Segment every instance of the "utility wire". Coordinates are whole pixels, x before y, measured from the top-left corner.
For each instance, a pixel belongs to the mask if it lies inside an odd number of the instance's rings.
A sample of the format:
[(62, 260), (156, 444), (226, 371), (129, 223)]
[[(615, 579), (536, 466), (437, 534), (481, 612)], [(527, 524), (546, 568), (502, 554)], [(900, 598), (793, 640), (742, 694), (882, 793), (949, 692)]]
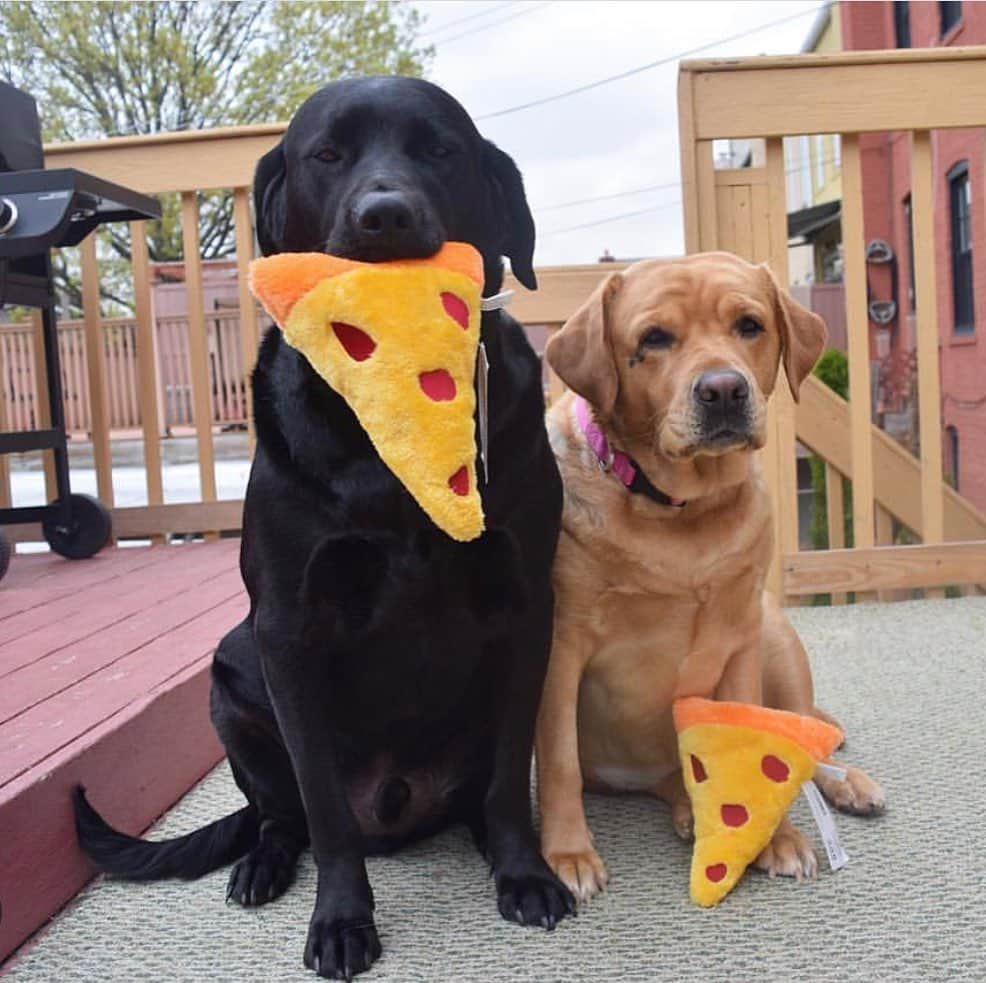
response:
[(828, 5), (818, 7), (761, 24), (755, 27), (646, 64), (630, 70), (608, 77), (556, 94), (474, 117), (476, 122), (504, 116), (550, 103), (603, 86), (682, 59), (724, 44), (745, 38), (763, 31), (807, 16), (816, 14)]
[[(593, 227), (662, 210), (669, 207), (682, 204), (681, 198), (645, 208), (563, 228), (548, 230), (539, 233), (539, 238)], [(654, 190), (680, 187), (680, 181), (663, 185), (657, 185), (634, 191), (621, 192), (614, 195), (606, 195), (534, 210), (539, 213), (574, 205), (594, 202)], [(818, 162), (809, 161), (799, 166), (785, 169), (785, 175), (803, 172), (815, 168)], [(821, 160), (822, 165), (835, 162), (836, 158), (831, 157)]]
[(459, 25), (493, 13), (505, 7), (512, 6), (515, 0), (504, 0), (504, 2), (497, 3), (474, 12), (465, 16), (454, 19), (424, 32), (427, 35), (441, 33), (448, 29)]
[(674, 206), (680, 206), (682, 203), (681, 198), (654, 206), (572, 226), (549, 230), (538, 234), (539, 238), (566, 233), (589, 228), (659, 211)]
[(543, 2), (532, 5), (526, 5), (520, 10), (499, 19), (485, 23), (450, 37), (440, 38), (433, 43), (440, 46), (484, 31), (498, 26), (523, 16), (528, 15), (551, 4), (555, 0), (545, 0)]
[(680, 187), (681, 181), (668, 182), (670, 183), (653, 185), (640, 188), (575, 200), (558, 204), (533, 209), (540, 213), (560, 210), (585, 204), (655, 191)]
[[(608, 194), (585, 198), (553, 205), (535, 207), (531, 210), (540, 213), (568, 208), (586, 204), (660, 190), (665, 190), (681, 187), (681, 180)], [(839, 162), (839, 158), (833, 156), (825, 158), (821, 161), (809, 161), (799, 166), (793, 166), (784, 170), (786, 175), (803, 172), (818, 166), (819, 163), (826, 165)]]

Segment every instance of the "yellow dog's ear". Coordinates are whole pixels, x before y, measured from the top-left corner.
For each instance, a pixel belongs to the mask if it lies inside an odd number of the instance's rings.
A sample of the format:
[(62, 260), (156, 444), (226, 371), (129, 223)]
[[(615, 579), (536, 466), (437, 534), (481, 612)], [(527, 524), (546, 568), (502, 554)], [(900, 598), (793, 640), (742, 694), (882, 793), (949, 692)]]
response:
[(567, 386), (587, 400), (599, 414), (605, 417), (612, 412), (619, 389), (619, 381), (608, 326), (608, 310), (613, 298), (622, 286), (623, 279), (620, 273), (614, 272), (603, 281), (583, 305), (548, 342), (545, 349), (545, 357), (549, 365)]
[(782, 360), (794, 400), (798, 402), (801, 383), (810, 373), (825, 347), (827, 339), (827, 329), (823, 319), (794, 300), (786, 290), (782, 288), (767, 264), (761, 264), (760, 269), (768, 282), (768, 290), (772, 296), (776, 321), (780, 337)]
[(357, 262), (344, 260), (321, 253), (283, 253), (253, 260), (249, 268), (249, 283), (251, 291), (279, 326), (283, 326), (291, 310), (300, 298), (316, 286), (320, 281), (361, 265)]

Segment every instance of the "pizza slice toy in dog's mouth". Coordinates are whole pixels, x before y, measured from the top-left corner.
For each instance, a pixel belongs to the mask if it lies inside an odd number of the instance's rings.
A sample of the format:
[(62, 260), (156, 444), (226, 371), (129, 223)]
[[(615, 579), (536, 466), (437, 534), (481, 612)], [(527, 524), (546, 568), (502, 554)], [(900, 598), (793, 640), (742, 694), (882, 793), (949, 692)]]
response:
[(714, 906), (731, 891), (746, 869), (766, 846), (805, 782), (812, 778), (817, 763), (828, 756), (842, 742), (841, 730), (816, 718), (750, 705), (690, 697), (676, 700), (672, 705), (684, 781), (693, 807), (695, 840), (690, 879), (692, 901), (703, 906)]
[(474, 371), (478, 346), (483, 263), (480, 254), (467, 243), (448, 243), (431, 258), (371, 263), (353, 261), (318, 253), (287, 253), (254, 260), (250, 268), (250, 289), (280, 327), (287, 342), (303, 354), (316, 372), (348, 402), (381, 458), (437, 526), (457, 541), (475, 540), (485, 527), (476, 478)]

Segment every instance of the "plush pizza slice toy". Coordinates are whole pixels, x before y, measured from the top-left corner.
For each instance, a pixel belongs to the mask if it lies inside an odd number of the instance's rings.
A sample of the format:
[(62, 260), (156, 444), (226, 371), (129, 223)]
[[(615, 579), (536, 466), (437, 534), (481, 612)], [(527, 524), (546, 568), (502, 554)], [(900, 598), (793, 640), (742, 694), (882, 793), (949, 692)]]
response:
[(843, 738), (837, 727), (814, 718), (742, 703), (720, 702), (698, 698), (685, 698), (674, 701), (673, 710), (685, 786), (693, 806), (695, 838), (690, 885), (691, 900), (702, 906), (714, 906), (735, 886), (742, 874), (768, 843), (805, 781), (812, 778), (817, 762), (829, 756)]
[(356, 262), (318, 253), (281, 254), (255, 260), (250, 267), (250, 288), (282, 330), (287, 342), (302, 353), (320, 376), (348, 402), (381, 458), (433, 521), (454, 539), (465, 541), (479, 537), (485, 525), (476, 479), (474, 371), (478, 346), (483, 263), (480, 254), (466, 243), (447, 243), (433, 258), (375, 263)]

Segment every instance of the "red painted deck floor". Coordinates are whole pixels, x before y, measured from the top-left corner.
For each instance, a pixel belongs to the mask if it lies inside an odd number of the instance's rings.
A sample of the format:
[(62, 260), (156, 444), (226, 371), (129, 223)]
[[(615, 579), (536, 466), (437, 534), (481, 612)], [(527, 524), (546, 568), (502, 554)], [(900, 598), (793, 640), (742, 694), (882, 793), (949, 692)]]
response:
[(223, 756), (208, 718), (209, 665), (212, 651), (223, 634), (246, 614), (247, 601), (238, 570), (238, 539), (205, 544), (107, 549), (87, 561), (70, 561), (49, 554), (14, 556), (0, 593), (0, 961), (33, 932), (92, 876), (93, 871), (76, 846), (70, 802), (70, 791), (77, 782), (86, 786), (93, 801), (129, 833), (145, 829)]

